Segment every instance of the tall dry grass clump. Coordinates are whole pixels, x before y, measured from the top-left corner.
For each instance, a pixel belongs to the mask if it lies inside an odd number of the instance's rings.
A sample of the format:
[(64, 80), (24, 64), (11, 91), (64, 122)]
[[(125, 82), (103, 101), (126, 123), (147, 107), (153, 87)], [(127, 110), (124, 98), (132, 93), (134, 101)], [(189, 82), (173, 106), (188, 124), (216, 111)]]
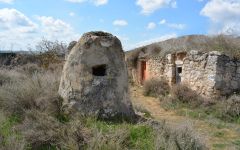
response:
[(155, 78), (145, 81), (143, 88), (143, 94), (146, 96), (150, 96), (157, 97), (164, 96), (168, 95), (170, 91), (170, 87), (168, 83), (165, 79), (161, 78), (163, 79), (156, 79)]
[(225, 121), (234, 122), (240, 123), (240, 95), (236, 94), (233, 95), (228, 98), (225, 98), (220, 101), (215, 103), (214, 108), (216, 116), (217, 117)]
[[(7, 84), (2, 85), (0, 89), (0, 104), (3, 109), (7, 112), (11, 113), (12, 114), (23, 114), (25, 111), (33, 109), (46, 110), (48, 109), (53, 113), (57, 111), (55, 110), (60, 108), (56, 108), (56, 104), (60, 101), (59, 97), (57, 93), (59, 82), (59, 73), (57, 72), (50, 72), (48, 71), (44, 73), (36, 73), (32, 75), (27, 75), (29, 74), (22, 75), (22, 77), (14, 76), (13, 77), (9, 76), (9, 80), (13, 80), (15, 82), (10, 82)], [(11, 74), (11, 70), (9, 73)]]
[(199, 136), (193, 129), (191, 124), (189, 122), (185, 122), (178, 125), (178, 127), (169, 126), (169, 125), (164, 122), (162, 123), (152, 122), (154, 123), (151, 123), (157, 134), (156, 138), (155, 139), (155, 149), (160, 150), (160, 149), (175, 150), (202, 150), (207, 149), (204, 143), (203, 137)]
[[(49, 130), (55, 127), (56, 130), (61, 124), (61, 120), (64, 120), (64, 116), (62, 114), (62, 100), (57, 94), (59, 83), (60, 77), (59, 75), (62, 70), (57, 70), (53, 71), (45, 70), (44, 71), (40, 68), (34, 68), (38, 71), (31, 72), (34, 70), (27, 70), (30, 68), (26, 67), (25, 70), (20, 69), (10, 70), (4, 70), (4, 75), (8, 78), (4, 78), (0, 87), (0, 109), (4, 111), (4, 112), (8, 118), (16, 117), (18, 119), (16, 121), (9, 123), (9, 128), (15, 126), (20, 123), (18, 130), (18, 134), (22, 134), (24, 139), (31, 145), (29, 146), (36, 145), (34, 146), (47, 144), (48, 142), (52, 144), (51, 140), (53, 135), (55, 139), (57, 133), (59, 132)], [(11, 132), (4, 128), (2, 132)], [(6, 134), (3, 138), (9, 138)], [(35, 142), (31, 142), (35, 139), (38, 144)], [(58, 137), (54, 140), (58, 141)], [(27, 145), (26, 143), (25, 148), (25, 149)], [(35, 135), (34, 137), (31, 135)]]
[(190, 89), (187, 85), (182, 84), (178, 84), (174, 86), (173, 87), (171, 91), (171, 95), (173, 100), (178, 101), (182, 103), (189, 104), (189, 105), (194, 107), (198, 106), (203, 103), (203, 99), (197, 92)]

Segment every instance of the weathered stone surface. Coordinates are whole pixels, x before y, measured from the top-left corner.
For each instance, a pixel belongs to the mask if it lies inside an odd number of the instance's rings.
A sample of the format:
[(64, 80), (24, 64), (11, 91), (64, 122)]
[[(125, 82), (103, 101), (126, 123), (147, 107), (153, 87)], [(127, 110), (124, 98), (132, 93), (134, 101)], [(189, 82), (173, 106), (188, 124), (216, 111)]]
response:
[[(167, 54), (166, 57), (159, 56), (155, 56), (148, 58), (140, 58), (147, 62), (146, 69), (147, 75), (145, 79), (146, 80), (153, 78), (165, 78), (169, 83), (171, 85), (177, 84), (181, 82), (189, 86), (192, 90), (196, 90), (200, 94), (205, 97), (213, 97), (221, 95), (226, 96), (236, 92), (240, 92), (240, 60), (235, 60), (228, 56), (216, 51), (208, 52), (201, 52), (196, 50), (192, 50), (188, 52), (174, 53)], [(141, 63), (138, 63), (137, 75), (137, 79), (141, 78), (142, 73), (141, 68)], [(178, 72), (180, 67), (180, 73)]]
[[(216, 93), (223, 95), (228, 95), (236, 91), (240, 90), (240, 86), (239, 88), (240, 82), (239, 77), (237, 73), (238, 72), (239, 64), (236, 60), (231, 60), (231, 58), (227, 56), (215, 51), (207, 53), (199, 53), (195, 51), (188, 53), (187, 58), (192, 58), (190, 59), (185, 59), (186, 61), (183, 66), (183, 72), (182, 76), (184, 76), (182, 82), (188, 84), (190, 88), (195, 89), (199, 88), (198, 90), (200, 94), (207, 96), (215, 96)], [(201, 63), (198, 62), (201, 61)], [(202, 82), (197, 82), (200, 81)]]
[(72, 49), (64, 66), (59, 89), (59, 94), (63, 97), (64, 101), (64, 105), (68, 106), (69, 109), (76, 109), (81, 113), (85, 115), (91, 115), (106, 119), (113, 118), (117, 116), (120, 117), (124, 116), (130, 119), (134, 117), (135, 115), (131, 102), (129, 98), (128, 87), (128, 78), (126, 65), (124, 59), (124, 54), (120, 40), (116, 37), (108, 33), (102, 32), (91, 32), (84, 34), (81, 38), (75, 45)]

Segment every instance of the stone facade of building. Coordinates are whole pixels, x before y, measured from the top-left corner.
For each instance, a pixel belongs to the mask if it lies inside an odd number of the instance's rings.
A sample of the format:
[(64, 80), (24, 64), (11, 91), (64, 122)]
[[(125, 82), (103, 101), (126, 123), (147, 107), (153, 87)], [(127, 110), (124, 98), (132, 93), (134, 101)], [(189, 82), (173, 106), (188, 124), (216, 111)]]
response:
[(197, 51), (191, 51), (188, 55), (184, 60), (182, 78), (182, 82), (187, 84), (192, 89), (198, 92), (202, 95), (211, 96), (224, 95), (229, 95), (240, 90), (240, 61), (231, 59), (231, 58), (227, 56), (215, 51), (207, 53), (201, 53)]
[(240, 61), (232, 59), (227, 56), (215, 51), (211, 52), (201, 52), (194, 50), (187, 53), (183, 52), (168, 54), (164, 57), (158, 56), (151, 57), (147, 59), (142, 58), (138, 60), (136, 72), (138, 78), (134, 78), (137, 83), (142, 84), (147, 80), (154, 78), (160, 79), (161, 78), (165, 78), (169, 83), (171, 85), (182, 83), (188, 85), (191, 89), (196, 91), (203, 96), (209, 97), (223, 95), (229, 95), (240, 90)]

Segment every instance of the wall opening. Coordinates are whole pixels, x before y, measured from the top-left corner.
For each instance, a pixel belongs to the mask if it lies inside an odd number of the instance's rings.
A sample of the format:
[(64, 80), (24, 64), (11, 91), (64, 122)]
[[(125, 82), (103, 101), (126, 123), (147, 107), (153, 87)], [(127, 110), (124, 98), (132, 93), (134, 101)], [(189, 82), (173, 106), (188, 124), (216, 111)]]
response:
[(141, 84), (143, 84), (146, 79), (146, 61), (141, 61)]
[(179, 75), (180, 74), (182, 73), (182, 67), (177, 67), (177, 71)]
[(104, 64), (105, 65), (100, 65), (92, 67), (92, 72), (93, 76), (106, 76), (106, 65)]
[(176, 69), (176, 82), (177, 84), (181, 82), (182, 70), (182, 66), (177, 66)]

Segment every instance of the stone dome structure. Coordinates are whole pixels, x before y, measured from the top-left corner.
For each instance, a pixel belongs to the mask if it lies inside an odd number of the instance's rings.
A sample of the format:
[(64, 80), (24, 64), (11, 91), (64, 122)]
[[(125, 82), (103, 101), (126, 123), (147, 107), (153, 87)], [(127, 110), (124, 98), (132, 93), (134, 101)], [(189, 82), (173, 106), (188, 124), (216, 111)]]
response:
[(88, 32), (90, 33), (85, 33), (72, 49), (70, 53), (64, 66), (59, 89), (59, 93), (64, 100), (64, 105), (67, 105), (69, 109), (74, 109), (78, 111), (84, 115), (96, 116), (100, 118), (107, 119), (118, 117), (126, 117), (132, 120), (135, 115), (129, 96), (128, 89), (128, 81), (127, 68), (124, 59), (124, 54), (120, 40), (115, 36), (111, 34), (103, 32)]

